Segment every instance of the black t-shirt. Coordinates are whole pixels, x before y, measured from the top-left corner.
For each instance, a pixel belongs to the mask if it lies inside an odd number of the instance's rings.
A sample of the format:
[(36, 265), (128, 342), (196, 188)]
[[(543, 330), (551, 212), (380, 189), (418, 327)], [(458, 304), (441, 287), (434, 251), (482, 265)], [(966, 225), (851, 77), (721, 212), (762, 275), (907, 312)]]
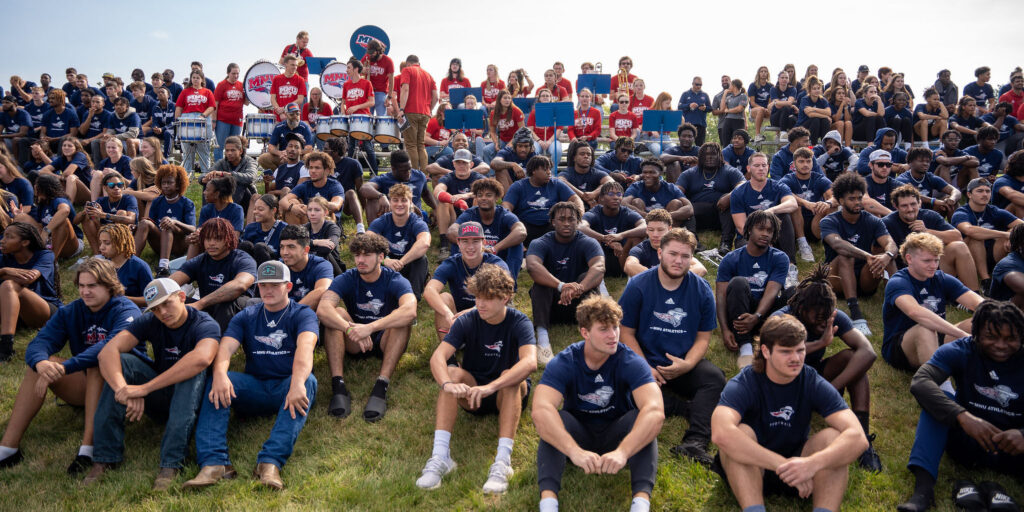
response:
[(533, 325), (526, 315), (511, 307), (507, 307), (505, 317), (501, 323), (493, 325), (481, 319), (478, 311), (473, 309), (456, 319), (443, 341), (463, 352), (462, 368), (471, 374), (479, 385), (484, 385), (499, 377), (501, 373), (519, 362), (519, 347), (535, 344)]
[(144, 313), (141, 317), (129, 324), (126, 330), (138, 339), (141, 344), (148, 341), (153, 346), (153, 359), (150, 363), (156, 372), (162, 373), (175, 364), (196, 346), (199, 340), (209, 338), (220, 341), (221, 329), (215, 320), (207, 313), (187, 306), (188, 316), (185, 322), (180, 326), (174, 329), (169, 328), (163, 323), (151, 312)]

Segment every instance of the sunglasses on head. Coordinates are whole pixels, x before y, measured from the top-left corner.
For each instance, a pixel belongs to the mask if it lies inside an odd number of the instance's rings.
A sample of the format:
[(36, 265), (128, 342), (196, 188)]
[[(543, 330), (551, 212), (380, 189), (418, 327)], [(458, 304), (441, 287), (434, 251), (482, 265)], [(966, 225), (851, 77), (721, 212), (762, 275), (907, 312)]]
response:
[(106, 185), (109, 188), (124, 188), (125, 184), (121, 182), (107, 182)]

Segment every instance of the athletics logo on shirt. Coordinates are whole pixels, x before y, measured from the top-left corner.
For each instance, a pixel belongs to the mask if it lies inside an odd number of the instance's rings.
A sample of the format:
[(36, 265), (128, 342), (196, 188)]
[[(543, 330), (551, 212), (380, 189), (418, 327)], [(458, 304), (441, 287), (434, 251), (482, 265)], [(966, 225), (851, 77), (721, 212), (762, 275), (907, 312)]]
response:
[(254, 339), (277, 350), (281, 348), (283, 341), (287, 338), (287, 334), (280, 329), (278, 329), (266, 336), (254, 336)]
[(777, 411), (770, 411), (769, 414), (774, 418), (779, 418), (787, 422), (788, 422), (795, 411), (791, 406), (785, 406)]
[(860, 235), (855, 233), (851, 237), (847, 238), (850, 243), (856, 244), (859, 240)]
[[(528, 201), (527, 204), (532, 207), (542, 209), (547, 209), (548, 197), (539, 197), (532, 201)], [(538, 193), (539, 195), (539, 190)]]
[(612, 387), (606, 385), (599, 388), (595, 391), (591, 393), (581, 394), (577, 395), (580, 400), (594, 405), (600, 408), (606, 407), (610, 402), (611, 398), (614, 394), (614, 391)]
[(357, 303), (357, 307), (362, 310), (372, 312), (373, 315), (378, 315), (384, 305), (384, 303), (378, 299), (374, 299), (370, 301), (365, 303)]
[(87, 328), (85, 332), (85, 341), (86, 345), (92, 345), (96, 343), (102, 342), (106, 339), (108, 332), (104, 327), (93, 325)]
[(408, 241), (404, 239), (388, 243), (393, 252), (399, 253), (404, 253), (408, 242)]
[(180, 356), (180, 349), (177, 347), (167, 347), (163, 350), (169, 354), (175, 356)]
[(660, 320), (669, 324), (674, 328), (679, 326), (681, 323), (683, 318), (687, 317), (687, 313), (681, 308), (674, 308), (665, 313), (653, 312), (654, 316)]
[(922, 301), (922, 305), (923, 305), (931, 311), (938, 314), (942, 308), (939, 307), (941, 302), (939, 298), (930, 295)]
[[(483, 346), (489, 350), (496, 352), (500, 352), (503, 346), (503, 341), (499, 339), (496, 343), (492, 344), (486, 344)], [(490, 355), (495, 355), (493, 354), (487, 354)]]
[(763, 287), (768, 277), (767, 273), (763, 271), (760, 271), (751, 276), (747, 277), (748, 282), (758, 287)]
[(975, 390), (981, 395), (998, 402), (1002, 408), (1008, 407), (1011, 400), (1017, 399), (1020, 396), (1009, 387), (1004, 385), (997, 385), (993, 387), (985, 387), (974, 384)]
[(214, 282), (219, 284), (223, 284), (224, 280), (225, 277), (223, 273), (215, 275), (209, 276), (209, 279)]

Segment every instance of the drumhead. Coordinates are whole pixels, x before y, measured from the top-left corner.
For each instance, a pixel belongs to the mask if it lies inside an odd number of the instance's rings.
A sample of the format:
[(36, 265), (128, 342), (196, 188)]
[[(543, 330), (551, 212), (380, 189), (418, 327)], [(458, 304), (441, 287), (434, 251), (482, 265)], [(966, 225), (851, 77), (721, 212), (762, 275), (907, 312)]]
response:
[(280, 69), (274, 64), (267, 61), (258, 61), (249, 68), (244, 77), (243, 85), (246, 98), (252, 105), (262, 110), (271, 108), (271, 87), (273, 78), (281, 73)]
[(343, 86), (348, 79), (347, 66), (345, 62), (334, 61), (325, 66), (320, 75), (320, 79), (321, 89), (326, 96), (337, 101), (341, 101), (344, 95), (343, 90)]

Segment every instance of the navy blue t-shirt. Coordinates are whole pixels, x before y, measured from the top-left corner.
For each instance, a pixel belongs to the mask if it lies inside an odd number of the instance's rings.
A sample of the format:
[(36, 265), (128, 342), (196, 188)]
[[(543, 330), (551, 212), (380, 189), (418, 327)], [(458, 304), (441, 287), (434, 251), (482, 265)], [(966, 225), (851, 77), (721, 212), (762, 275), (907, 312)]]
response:
[(661, 285), (657, 268), (650, 268), (629, 280), (619, 302), (623, 312), (622, 325), (636, 330), (635, 335), (650, 366), (666, 366), (671, 364), (665, 353), (684, 359), (693, 346), (699, 332), (709, 332), (717, 328), (715, 298), (710, 286), (706, 280), (689, 271), (685, 274), (681, 283), (675, 290), (668, 291)]
[(557, 279), (562, 282), (577, 282), (579, 276), (589, 269), (589, 262), (593, 257), (604, 256), (599, 242), (577, 231), (569, 242), (564, 244), (557, 241), (555, 232), (549, 232), (534, 240), (530, 245), (527, 252), (527, 256), (534, 255), (541, 259), (544, 267)]
[(541, 378), (540, 385), (547, 385), (563, 395), (563, 410), (568, 412), (585, 425), (601, 429), (636, 407), (631, 394), (639, 387), (654, 382), (650, 368), (644, 359), (633, 352), (624, 344), (619, 343), (615, 352), (595, 371), (587, 365), (584, 355), (584, 341), (579, 341), (567, 347), (556, 355), (547, 365)]
[[(699, 146), (691, 146), (688, 150), (684, 150), (680, 145), (675, 145), (663, 150), (663, 155), (667, 155), (681, 157), (685, 157), (690, 156), (695, 157), (699, 157)], [(700, 112), (700, 117), (704, 117), (711, 111), (710, 107), (707, 112)], [(695, 123), (690, 123), (700, 126), (705, 126), (704, 121), (699, 124)]]
[(71, 133), (71, 131), (79, 126), (79, 120), (76, 112), (70, 108), (64, 108), (63, 112), (59, 114), (54, 110), (47, 111), (43, 116), (41, 126), (46, 128), (46, 136), (54, 138), (62, 137)]
[(141, 102), (134, 99), (130, 100), (130, 107), (135, 109), (135, 113), (138, 117), (141, 124), (144, 124), (150, 120), (151, 112), (153, 105), (157, 102), (155, 98), (144, 95)]
[[(29, 215), (37, 222), (45, 226), (49, 224), (58, 210), (60, 205), (65, 204), (69, 207), (68, 220), (73, 220), (76, 215), (76, 210), (70, 201), (65, 196), (47, 201), (35, 204)], [(81, 238), (80, 227), (75, 224), (76, 237)]]
[(244, 229), (245, 214), (243, 208), (236, 203), (230, 202), (221, 210), (217, 210), (214, 203), (208, 203), (201, 208), (199, 216), (199, 224), (200, 228), (207, 221), (214, 218), (222, 218), (228, 221), (232, 226), (236, 232), (240, 232)]
[(104, 345), (137, 318), (141, 316), (140, 308), (123, 296), (113, 296), (105, 305), (95, 312), (85, 305), (82, 299), (78, 299), (58, 309), (31, 341), (25, 349), (25, 360), (28, 366), (34, 369), (37, 364), (62, 351), (66, 344), (70, 350), (72, 357), (62, 362), (67, 374), (98, 366), (97, 358)]
[[(798, 95), (797, 87), (789, 86), (784, 90), (780, 90), (777, 86), (773, 86), (770, 90), (770, 100), (785, 100), (791, 98), (795, 99)], [(778, 108), (773, 106), (771, 110), (773, 114)]]
[[(454, 162), (454, 154), (449, 154), (438, 157), (434, 162), (436, 164), (441, 167), (450, 171), (455, 171)], [(483, 162), (481, 159), (474, 155), (472, 158), (471, 168), (476, 168)]]
[(616, 234), (624, 232), (634, 228), (638, 222), (644, 220), (639, 214), (630, 208), (620, 207), (616, 215), (612, 216), (606, 216), (601, 205), (597, 205), (583, 215), (583, 220), (587, 222), (592, 229), (597, 232), (603, 234)]
[[(887, 231), (897, 246), (902, 245), (908, 235), (912, 232), (909, 225), (904, 222), (899, 216), (899, 212), (894, 211), (882, 219)], [(942, 215), (932, 210), (922, 209), (918, 212), (917, 220), (923, 221), (926, 229), (937, 231), (946, 231), (956, 229), (948, 223)]]
[(274, 188), (277, 190), (283, 190), (286, 188), (295, 188), (298, 184), (300, 179), (304, 178), (308, 178), (308, 171), (301, 161), (295, 164), (282, 163), (273, 173), (274, 179)]
[(32, 127), (37, 128), (42, 125), (42, 119), (44, 114), (51, 109), (49, 103), (45, 102), (41, 105), (35, 105), (35, 103), (30, 101), (25, 105), (24, 109), (29, 115), (32, 121)]
[(596, 159), (594, 166), (596, 168), (609, 173), (616, 172), (620, 172), (629, 175), (639, 175), (641, 166), (643, 159), (639, 157), (630, 155), (624, 162), (619, 160), (614, 151), (609, 151)]
[(129, 112), (124, 118), (119, 118), (116, 114), (108, 117), (108, 123), (106, 127), (108, 129), (114, 130), (115, 133), (120, 134), (126, 133), (131, 128), (140, 128), (140, 134), (141, 132), (141, 121), (139, 115), (133, 112)]
[(746, 147), (742, 154), (736, 154), (734, 147), (730, 144), (725, 147), (722, 151), (722, 157), (725, 162), (731, 166), (737, 169), (742, 173), (746, 171), (746, 167), (750, 156), (754, 154), (755, 150), (749, 147)]
[(196, 220), (194, 203), (186, 197), (181, 196), (173, 203), (168, 202), (166, 196), (160, 195), (155, 198), (150, 205), (149, 216), (158, 226), (161, 220), (166, 217), (170, 217), (175, 220), (182, 222), (189, 225), (195, 225)]
[(812, 413), (816, 412), (824, 418), (849, 408), (842, 397), (831, 384), (810, 367), (805, 365), (801, 372), (792, 382), (782, 385), (772, 382), (765, 373), (755, 372), (752, 367), (746, 367), (727, 383), (720, 397), (719, 405), (728, 407), (741, 414), (741, 422), (754, 430), (759, 445), (784, 457), (797, 456), (809, 436)]
[(865, 179), (867, 186), (867, 197), (870, 197), (878, 202), (886, 208), (890, 210), (894, 210), (891, 199), (891, 194), (900, 184), (895, 181), (891, 176), (887, 176), (885, 183), (877, 183), (872, 177), (868, 176)]
[(792, 194), (791, 190), (784, 184), (770, 178), (760, 192), (753, 189), (750, 182), (744, 183), (730, 193), (730, 210), (731, 214), (742, 213), (749, 215), (754, 211), (767, 209), (780, 204), (784, 197)]
[(797, 123), (799, 126), (811, 118), (806, 114), (804, 108), (809, 107), (824, 109), (829, 109), (830, 107), (827, 100), (823, 97), (819, 96), (817, 100), (812, 100), (810, 96), (805, 96), (799, 101)]
[(513, 183), (503, 197), (503, 202), (508, 202), (513, 206), (513, 210), (517, 217), (525, 223), (542, 226), (549, 224), (549, 209), (557, 203), (569, 200), (575, 193), (563, 182), (559, 180), (551, 180), (546, 184), (540, 187), (535, 187), (531, 184), (529, 179), (524, 178)]
[(73, 173), (85, 184), (91, 183), (92, 169), (89, 164), (89, 160), (86, 154), (82, 152), (76, 152), (70, 159), (62, 154), (54, 156), (51, 162), (55, 173), (59, 174), (65, 171), (72, 164), (76, 165), (76, 169)]
[(338, 181), (332, 178), (328, 178), (322, 187), (316, 187), (311, 180), (302, 183), (295, 186), (291, 191), (303, 204), (308, 204), (313, 197), (322, 197), (329, 201), (338, 196), (344, 197), (344, 189)]
[(1008, 175), (1003, 175), (996, 179), (992, 185), (991, 202), (997, 207), (1005, 209), (1012, 203), (1009, 199), (1000, 194), (1000, 190), (1005, 187), (1017, 192), (1024, 192), (1024, 182)]
[(392, 186), (399, 183), (402, 183), (410, 187), (413, 196), (412, 203), (423, 212), (422, 197), (422, 192), (426, 186), (427, 182), (426, 176), (422, 171), (415, 169), (411, 169), (409, 180), (405, 181), (398, 181), (393, 173), (381, 174), (371, 179), (370, 182), (377, 184), (378, 191), (386, 195)]
[(996, 97), (992, 86), (988, 83), (979, 86), (976, 81), (965, 85), (963, 89), (963, 96), (970, 96), (974, 98), (978, 105), (986, 105), (989, 99)]
[(0, 180), (0, 188), (12, 194), (18, 199), (19, 205), (32, 205), (34, 202), (34, 190), (31, 183), (28, 179), (15, 177), (10, 183), (5, 183)]
[(454, 300), (457, 312), (475, 307), (475, 297), (468, 292), (466, 285), (467, 279), (475, 274), (482, 264), (486, 263), (495, 265), (503, 269), (511, 275), (507, 264), (496, 255), (484, 252), (482, 262), (474, 268), (469, 268), (461, 254), (455, 254), (441, 261), (434, 273), (432, 279), (448, 286)]
[(581, 191), (586, 192), (591, 192), (597, 190), (601, 185), (602, 180), (609, 175), (607, 172), (591, 167), (587, 172), (582, 174), (578, 173), (574, 167), (570, 167), (559, 174), (559, 178), (565, 178), (572, 186)]
[(839, 152), (833, 155), (829, 154), (823, 144), (819, 144), (813, 148), (815, 160), (822, 170), (828, 176), (834, 176), (848, 167), (850, 158), (853, 156), (853, 151), (847, 147), (842, 147)]
[(117, 275), (119, 280), (123, 285), (125, 289), (125, 295), (131, 297), (142, 297), (144, 289), (153, 279), (153, 275), (150, 267), (144, 260), (133, 254), (121, 267), (117, 269)]
[(385, 317), (398, 308), (400, 297), (413, 294), (410, 282), (399, 273), (389, 268), (381, 266), (380, 275), (377, 280), (371, 283), (364, 281), (360, 276), (357, 269), (350, 269), (334, 278), (328, 290), (338, 295), (343, 301), (348, 312), (357, 323), (367, 324)]
[(996, 119), (994, 114), (990, 113), (981, 116), (981, 119), (999, 129), (999, 141), (1003, 141), (1013, 134), (1015, 133), (1015, 127), (1019, 122), (1017, 118), (1011, 115), (1005, 116), (1001, 125), (997, 126), (995, 125)]
[[(835, 233), (842, 239), (852, 244), (863, 251), (871, 253), (872, 245), (880, 237), (888, 234), (884, 224), (880, 219), (866, 212), (861, 212), (856, 222), (852, 224), (846, 221), (842, 216), (842, 210), (829, 214), (820, 222), (821, 237), (824, 241), (828, 235)], [(829, 244), (825, 242), (825, 262), (831, 262), (838, 254)]]
[(124, 155), (122, 155), (117, 162), (112, 162), (109, 157), (102, 160), (96, 165), (95, 169), (102, 172), (108, 169), (113, 169), (122, 175), (122, 177), (128, 178), (133, 177), (130, 166), (131, 158)]
[(27, 270), (35, 270), (41, 273), (39, 278), (26, 287), (52, 305), (59, 307), (63, 304), (58, 297), (55, 282), (55, 256), (51, 251), (43, 249), (34, 253), (30, 259), (24, 264), (19, 263), (12, 255), (0, 254), (0, 268), (11, 268)]
[[(457, 177), (454, 171), (441, 177), (437, 183), (444, 184), (448, 193), (452, 195), (468, 193), (471, 193), (471, 188), (473, 183), (484, 178), (484, 176), (472, 170), (466, 179), (461, 179)], [(467, 204), (472, 205), (472, 196), (467, 199)]]
[(770, 82), (766, 82), (762, 85), (757, 87), (756, 83), (751, 83), (748, 88), (747, 93), (753, 103), (761, 107), (767, 108), (768, 105), (771, 98), (771, 90), (773, 87)]
[(410, 215), (404, 225), (400, 227), (395, 224), (393, 214), (389, 212), (371, 222), (368, 230), (382, 236), (388, 241), (390, 257), (396, 259), (403, 257), (416, 241), (418, 234), (425, 232), (429, 233), (429, 226), (418, 216)]
[(980, 213), (976, 212), (971, 209), (969, 203), (959, 207), (952, 215), (951, 224), (955, 227), (964, 222), (970, 223), (971, 225), (993, 230), (1004, 231), (1008, 231), (1011, 224), (1015, 222), (1018, 218), (1008, 211), (997, 207), (990, 204), (986, 205), (984, 210)]
[[(837, 328), (835, 335), (840, 338), (854, 329), (851, 318), (846, 313), (838, 309), (834, 309), (835, 317), (833, 321), (833, 326)], [(816, 367), (823, 359), (828, 348), (829, 347), (825, 346), (813, 352), (806, 353), (805, 362), (806, 366)], [(787, 305), (771, 314), (773, 316), (788, 314), (792, 315), (790, 308), (791, 307)], [(808, 343), (815, 340), (807, 339)]]
[(288, 123), (282, 121), (276, 125), (271, 134), (269, 142), (282, 150), (285, 142), (284, 136), (292, 133), (296, 133), (302, 136), (304, 141), (304, 145), (308, 145), (312, 144), (313, 140), (312, 132), (309, 126), (306, 122), (302, 121), (293, 129), (289, 128)]
[(1007, 160), (1005, 155), (1002, 151), (995, 149), (984, 154), (978, 144), (967, 148), (963, 151), (968, 155), (976, 157), (979, 161), (978, 172), (979, 177), (986, 177), (990, 175), (998, 174), (1005, 166)]
[(130, 333), (143, 344), (149, 342), (153, 348), (154, 359), (150, 362), (150, 366), (158, 373), (162, 373), (170, 368), (194, 348), (201, 339), (213, 339), (219, 343), (221, 336), (221, 329), (215, 320), (206, 312), (197, 310), (190, 306), (186, 306), (188, 317), (182, 325), (174, 329), (169, 328), (163, 323), (151, 312), (145, 313), (127, 326), (125, 330)]
[(1003, 362), (996, 362), (984, 356), (980, 348), (973, 338), (965, 337), (941, 346), (927, 363), (950, 375), (956, 384), (956, 402), (978, 417), (990, 423), (1000, 430), (1007, 430), (1021, 427), (1024, 414), (1024, 400), (1019, 400), (1019, 393), (1024, 387), (1024, 362), (1020, 351)]
[(734, 167), (723, 165), (719, 170), (708, 177), (707, 173), (698, 166), (691, 167), (682, 172), (675, 183), (692, 203), (716, 203), (722, 195), (727, 194), (734, 190), (736, 186), (744, 181), (743, 173)]
[(104, 131), (109, 122), (108, 119), (112, 114), (104, 110), (97, 114), (95, 114), (90, 118), (88, 118), (89, 106), (82, 106), (77, 112), (81, 124), (82, 123), (89, 119), (89, 127), (87, 132), (83, 138), (91, 138), (96, 136)]
[(293, 287), (289, 294), (289, 298), (297, 302), (303, 299), (308, 293), (314, 289), (316, 282), (322, 279), (334, 280), (333, 268), (330, 262), (323, 258), (314, 254), (308, 254), (306, 266), (300, 271), (290, 269), (291, 282), (293, 283)]
[(254, 244), (261, 243), (265, 243), (275, 252), (279, 251), (281, 231), (288, 225), (284, 221), (276, 220), (269, 230), (265, 231), (262, 228), (262, 224), (258, 222), (251, 223), (245, 226), (240, 238), (242, 240), (246, 240)]
[(992, 299), (1005, 301), (1013, 298), (1015, 294), (1004, 282), (1007, 275), (1012, 272), (1024, 273), (1024, 259), (1017, 252), (1011, 252), (995, 265), (991, 275), (991, 283), (989, 295)]
[[(812, 172), (806, 180), (801, 180), (794, 171), (787, 174), (779, 181), (788, 187), (797, 196), (807, 201), (814, 202), (819, 202), (823, 200), (825, 193), (831, 189), (832, 183), (824, 174)], [(805, 218), (812, 218), (815, 214), (811, 211), (801, 206), (801, 212)]]
[(727, 283), (734, 277), (741, 276), (746, 278), (755, 301), (760, 301), (769, 281), (779, 283), (784, 289), (789, 267), (789, 258), (783, 251), (770, 246), (762, 255), (755, 257), (748, 252), (747, 247), (743, 246), (730, 252), (720, 261), (716, 282)]
[(358, 161), (353, 158), (347, 157), (343, 157), (335, 166), (334, 176), (342, 186), (345, 191), (355, 190), (356, 186), (356, 179), (361, 179), (363, 175), (363, 170)]
[(454, 321), (449, 332), (445, 336), (443, 342), (463, 351), (461, 368), (471, 374), (479, 385), (486, 385), (500, 376), (502, 372), (509, 369), (519, 362), (519, 348), (528, 345), (536, 345), (533, 324), (526, 315), (508, 305), (505, 317), (498, 325), (493, 325), (481, 319), (478, 311), (474, 309), (461, 316)]
[(292, 376), (293, 364), (299, 335), (307, 331), (318, 337), (319, 325), (315, 312), (307, 306), (290, 300), (284, 311), (267, 312), (263, 303), (251, 305), (232, 317), (224, 335), (240, 342), (246, 357), (245, 373), (260, 379), (284, 379)]
[[(788, 173), (795, 172), (795, 155), (791, 150), (789, 145), (785, 145), (776, 152), (772, 157), (769, 173), (771, 179), (775, 180), (779, 180)], [(812, 164), (812, 173), (822, 173), (822, 170), (817, 159), (813, 159)]]
[[(180, 267), (179, 271), (185, 273), (191, 281), (197, 282), (200, 296), (207, 296), (242, 273), (249, 273), (255, 280), (257, 268), (256, 263), (250, 255), (240, 250), (236, 249), (219, 260), (215, 260), (204, 252), (193, 258), (188, 260)], [(251, 287), (244, 295), (252, 297), (253, 295)]]
[(646, 239), (641, 242), (630, 249), (629, 256), (635, 257), (641, 265), (650, 269), (660, 264), (660, 259), (658, 255), (657, 249), (653, 248), (649, 239)]
[(535, 151), (531, 149), (529, 154), (524, 158), (520, 159), (515, 151), (510, 146), (506, 146), (498, 150), (494, 158), (501, 158), (503, 161), (520, 165), (524, 170), (529, 159), (536, 155)]
[(923, 178), (919, 181), (913, 177), (910, 171), (906, 171), (897, 176), (895, 180), (898, 185), (907, 184), (913, 185), (918, 189), (922, 196), (929, 198), (933, 198), (942, 194), (945, 189), (949, 184), (940, 177), (930, 172), (926, 172)]
[[(484, 233), (484, 245), (492, 247), (498, 243), (510, 234), (514, 226), (519, 220), (516, 215), (500, 206), (496, 206), (493, 221), (489, 224), (483, 223), (478, 207), (472, 207), (459, 215), (455, 222), (461, 224), (472, 221), (481, 223)], [(503, 260), (507, 258), (509, 253), (514, 248), (508, 248), (497, 253)], [(457, 244), (452, 244), (453, 248), (453, 254), (458, 251)], [(521, 255), (522, 248), (521, 243), (517, 249)]]
[(893, 351), (898, 344), (898, 338), (917, 323), (896, 306), (895, 302), (900, 296), (908, 295), (915, 299), (918, 303), (945, 320), (947, 304), (956, 304), (956, 299), (969, 291), (959, 280), (939, 270), (929, 279), (921, 281), (912, 276), (907, 268), (897, 271), (886, 284), (882, 311), (883, 317), (883, 339), (882, 354), (887, 361), (891, 360)]
[(18, 132), (22, 126), (28, 126), (31, 133), (33, 126), (33, 122), (29, 113), (22, 108), (16, 108), (16, 113), (12, 116), (5, 112), (0, 111), (0, 123), (4, 128), (3, 134), (14, 134)]
[(647, 188), (642, 180), (638, 180), (632, 184), (625, 190), (624, 197), (632, 197), (642, 199), (645, 204), (645, 210), (648, 212), (655, 209), (664, 209), (672, 200), (685, 198), (685, 194), (674, 184), (663, 181), (659, 181), (659, 187), (657, 191), (652, 191)]

